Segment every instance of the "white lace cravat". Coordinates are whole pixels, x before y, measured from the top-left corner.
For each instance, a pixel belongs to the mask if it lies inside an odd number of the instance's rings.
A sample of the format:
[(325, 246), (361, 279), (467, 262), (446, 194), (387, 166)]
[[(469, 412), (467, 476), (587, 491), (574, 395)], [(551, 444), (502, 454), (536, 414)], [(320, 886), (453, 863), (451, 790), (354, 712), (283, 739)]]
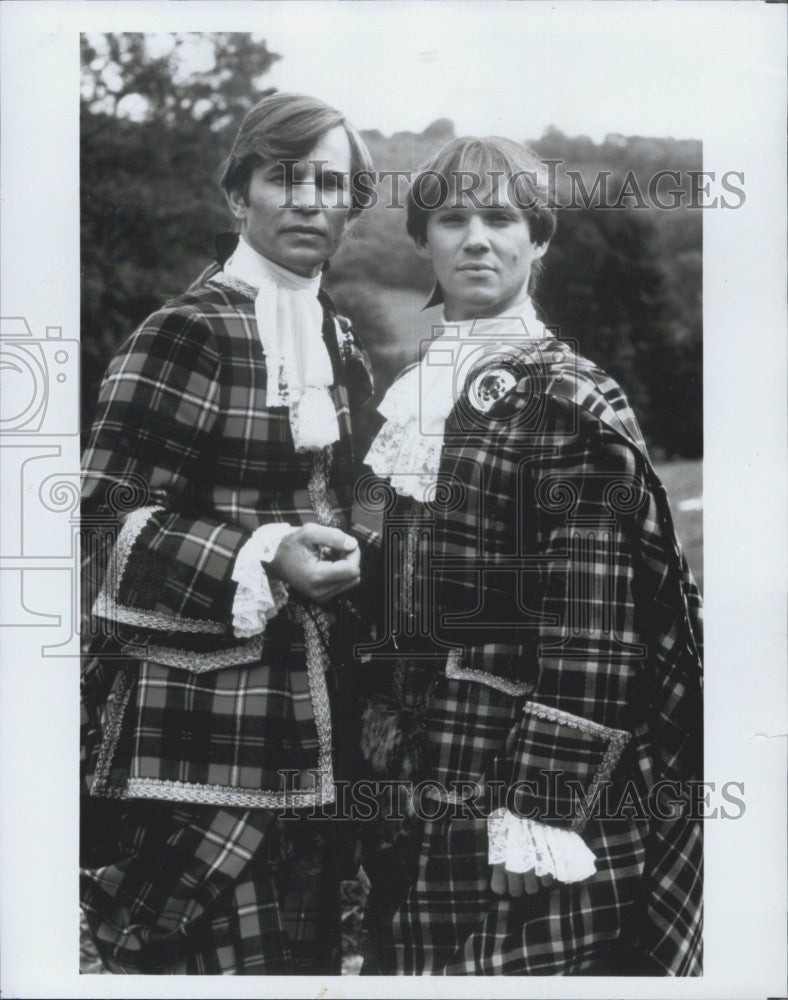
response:
[(420, 364), (410, 369), (391, 386), (377, 410), (387, 419), (368, 451), (365, 461), (379, 477), (388, 479), (397, 492), (423, 502), (434, 499), (446, 420), (462, 389), (468, 372), (480, 362), (487, 351), (494, 352), (525, 339), (545, 337), (544, 325), (537, 318), (531, 299), (527, 297), (511, 307), (501, 316), (458, 322), (442, 320), (443, 332), (431, 344)]
[(312, 278), (302, 277), (259, 255), (242, 236), (234, 253), (224, 265), (224, 273), (258, 289), (255, 301), (255, 315), (268, 370), (267, 405), (289, 407), (290, 425), (297, 451), (318, 450), (339, 439), (339, 429), (335, 409), (328, 388), (334, 381), (331, 361), (322, 336), (323, 311), (317, 296), (321, 275)]

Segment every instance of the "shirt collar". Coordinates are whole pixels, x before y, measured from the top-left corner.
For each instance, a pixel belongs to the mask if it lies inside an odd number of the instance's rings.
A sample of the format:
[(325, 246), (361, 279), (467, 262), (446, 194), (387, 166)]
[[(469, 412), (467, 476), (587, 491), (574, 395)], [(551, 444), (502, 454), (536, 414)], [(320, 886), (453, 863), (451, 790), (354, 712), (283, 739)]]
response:
[[(513, 336), (518, 338), (524, 334), (530, 338), (542, 339), (548, 335), (543, 322), (538, 318), (532, 299), (527, 294), (518, 302), (511, 305), (504, 315), (463, 321), (450, 321), (443, 315), (438, 325), (443, 328), (450, 327), (459, 333), (460, 337), (477, 332), (481, 334), (497, 331), (503, 336)], [(444, 299), (442, 288), (436, 283), (426, 303), (422, 308), (423, 311), (443, 303)], [(512, 321), (524, 324), (523, 328), (511, 326)]]
[(233, 254), (224, 264), (225, 271), (257, 288), (271, 282), (279, 287), (298, 292), (308, 292), (316, 296), (319, 288), (321, 277), (320, 273), (311, 277), (302, 276), (279, 265), (262, 255), (242, 236), (239, 240)]
[[(422, 312), (444, 303), (444, 295), (440, 284), (436, 282), (433, 287), (426, 301), (421, 310)], [(531, 307), (530, 311), (535, 319), (535, 312), (533, 308), (533, 302), (528, 295), (523, 301), (528, 302)], [(513, 313), (519, 313), (520, 309), (519, 303), (512, 307)], [(542, 325), (540, 321), (539, 328), (541, 329)]]
[(443, 292), (441, 286), (436, 282), (427, 301), (422, 307), (422, 312), (444, 302)]
[[(214, 258), (219, 265), (223, 267), (225, 263), (233, 254), (236, 250), (241, 239), (240, 233), (232, 231), (223, 231), (215, 234), (214, 238), (215, 250)], [(329, 260), (325, 260), (321, 266), (321, 273), (328, 271), (330, 264)]]

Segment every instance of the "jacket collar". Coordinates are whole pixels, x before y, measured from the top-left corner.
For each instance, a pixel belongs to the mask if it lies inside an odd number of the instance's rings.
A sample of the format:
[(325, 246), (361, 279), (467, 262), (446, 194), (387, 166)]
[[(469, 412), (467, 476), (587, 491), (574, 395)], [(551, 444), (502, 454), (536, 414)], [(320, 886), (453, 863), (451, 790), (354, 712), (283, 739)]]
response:
[(422, 312), (444, 302), (443, 292), (441, 286), (436, 282), (427, 301), (422, 307)]

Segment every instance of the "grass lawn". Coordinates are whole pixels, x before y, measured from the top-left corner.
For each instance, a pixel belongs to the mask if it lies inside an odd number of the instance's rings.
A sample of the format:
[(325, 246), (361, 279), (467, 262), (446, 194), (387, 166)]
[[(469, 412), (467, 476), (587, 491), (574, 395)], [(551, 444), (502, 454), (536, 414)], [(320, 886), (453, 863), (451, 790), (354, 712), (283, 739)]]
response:
[(673, 514), (677, 533), (685, 552), (694, 576), (702, 592), (703, 588), (703, 523), (702, 496), (702, 460), (658, 463), (655, 468), (667, 491)]

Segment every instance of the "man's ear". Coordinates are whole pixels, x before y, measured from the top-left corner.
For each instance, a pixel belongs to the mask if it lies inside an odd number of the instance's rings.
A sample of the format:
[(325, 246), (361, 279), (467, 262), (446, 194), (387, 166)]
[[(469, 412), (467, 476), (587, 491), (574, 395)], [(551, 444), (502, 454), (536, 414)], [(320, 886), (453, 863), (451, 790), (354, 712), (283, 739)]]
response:
[(241, 223), (245, 220), (248, 207), (246, 199), (241, 191), (234, 189), (230, 191), (225, 191), (225, 197), (231, 212), (236, 220)]
[(414, 247), (417, 255), (423, 259), (429, 260), (431, 259), (426, 237), (416, 237), (414, 240)]
[(540, 259), (546, 252), (550, 244), (549, 240), (543, 243), (534, 245), (533, 254), (533, 259)]

